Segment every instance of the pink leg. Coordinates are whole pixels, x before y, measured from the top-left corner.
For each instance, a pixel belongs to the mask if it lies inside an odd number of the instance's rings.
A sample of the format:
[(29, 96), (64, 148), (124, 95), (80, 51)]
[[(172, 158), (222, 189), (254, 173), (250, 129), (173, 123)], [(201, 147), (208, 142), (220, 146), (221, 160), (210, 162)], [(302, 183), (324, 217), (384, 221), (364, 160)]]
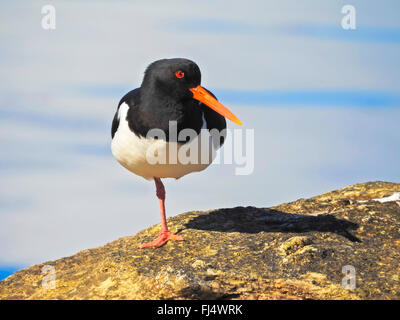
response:
[(161, 223), (161, 227), (160, 234), (155, 240), (148, 243), (144, 243), (139, 247), (142, 248), (155, 247), (153, 248), (159, 247), (165, 244), (169, 240), (184, 241), (183, 237), (173, 234), (168, 230), (167, 225), (165, 210), (165, 190), (164, 186), (162, 182), (159, 178), (154, 178), (156, 186), (156, 194), (160, 202)]

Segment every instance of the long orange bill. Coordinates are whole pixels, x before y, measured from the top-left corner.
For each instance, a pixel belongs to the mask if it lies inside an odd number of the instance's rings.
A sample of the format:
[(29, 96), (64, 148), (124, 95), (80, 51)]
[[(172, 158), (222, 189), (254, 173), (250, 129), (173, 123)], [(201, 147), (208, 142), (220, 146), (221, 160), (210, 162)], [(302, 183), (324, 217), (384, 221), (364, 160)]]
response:
[(193, 98), (203, 103), (212, 109), (228, 119), (240, 125), (243, 123), (232, 113), (232, 112), (219, 102), (202, 87), (200, 85), (194, 88), (190, 89), (189, 89), (193, 94)]

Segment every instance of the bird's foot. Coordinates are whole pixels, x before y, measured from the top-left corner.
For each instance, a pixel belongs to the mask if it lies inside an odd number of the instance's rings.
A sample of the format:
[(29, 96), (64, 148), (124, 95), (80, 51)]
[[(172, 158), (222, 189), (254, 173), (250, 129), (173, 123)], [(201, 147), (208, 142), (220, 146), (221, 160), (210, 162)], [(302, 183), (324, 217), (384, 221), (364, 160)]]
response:
[(178, 235), (176, 235), (168, 231), (164, 232), (161, 232), (159, 236), (154, 240), (150, 242), (140, 245), (140, 248), (147, 248), (151, 247), (156, 248), (161, 246), (165, 244), (168, 240), (182, 241), (185, 239), (184, 238)]

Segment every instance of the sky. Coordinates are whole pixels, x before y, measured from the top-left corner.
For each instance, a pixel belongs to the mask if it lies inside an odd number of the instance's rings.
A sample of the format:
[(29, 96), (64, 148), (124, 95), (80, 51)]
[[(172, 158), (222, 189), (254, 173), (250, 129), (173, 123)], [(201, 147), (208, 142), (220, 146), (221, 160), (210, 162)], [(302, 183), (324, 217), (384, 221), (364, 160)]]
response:
[[(205, 171), (187, 176), (179, 180), (165, 179), (167, 194), (167, 216), (173, 216), (187, 211), (251, 205), (264, 207), (315, 195), (352, 184), (374, 180), (400, 182), (400, 62), (400, 5), (398, 1), (339, 0), (277, 1), (203, 1), (194, 4), (188, 1), (50, 1), (56, 10), (56, 30), (42, 29), (42, 8), (48, 1), (1, 1), (0, 26), (0, 279), (23, 267), (74, 254), (80, 250), (98, 246), (159, 223), (159, 211), (154, 184), (128, 172), (113, 159), (110, 149), (110, 126), (119, 100), (127, 91), (140, 86), (144, 70), (149, 63), (160, 58), (184, 57), (196, 61), (202, 71), (202, 85), (209, 89), (242, 120), (244, 129), (254, 129), (255, 147), (254, 173), (246, 176), (235, 175), (235, 165), (212, 165)], [(344, 30), (341, 25), (342, 7), (351, 3), (356, 10), (356, 30)], [(238, 128), (234, 123), (228, 123), (229, 128)]]

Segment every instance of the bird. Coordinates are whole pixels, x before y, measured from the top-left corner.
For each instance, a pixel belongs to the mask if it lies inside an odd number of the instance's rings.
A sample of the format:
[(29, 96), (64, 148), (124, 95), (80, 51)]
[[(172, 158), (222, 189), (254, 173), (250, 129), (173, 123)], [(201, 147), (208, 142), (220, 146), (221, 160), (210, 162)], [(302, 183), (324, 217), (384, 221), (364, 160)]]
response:
[(119, 103), (111, 125), (111, 151), (116, 160), (125, 168), (131, 172), (148, 180), (154, 180), (158, 200), (160, 205), (161, 227), (159, 236), (153, 241), (141, 244), (139, 248), (157, 248), (162, 246), (170, 240), (183, 241), (183, 237), (170, 231), (167, 225), (165, 207), (166, 194), (164, 185), (161, 179), (172, 178), (178, 179), (190, 173), (202, 171), (208, 167), (215, 157), (215, 152), (224, 142), (226, 135), (226, 118), (240, 125), (241, 121), (227, 108), (219, 102), (213, 93), (201, 85), (201, 71), (197, 64), (191, 60), (184, 58), (171, 58), (154, 61), (145, 69), (144, 76), (140, 87), (132, 90), (123, 96)]

